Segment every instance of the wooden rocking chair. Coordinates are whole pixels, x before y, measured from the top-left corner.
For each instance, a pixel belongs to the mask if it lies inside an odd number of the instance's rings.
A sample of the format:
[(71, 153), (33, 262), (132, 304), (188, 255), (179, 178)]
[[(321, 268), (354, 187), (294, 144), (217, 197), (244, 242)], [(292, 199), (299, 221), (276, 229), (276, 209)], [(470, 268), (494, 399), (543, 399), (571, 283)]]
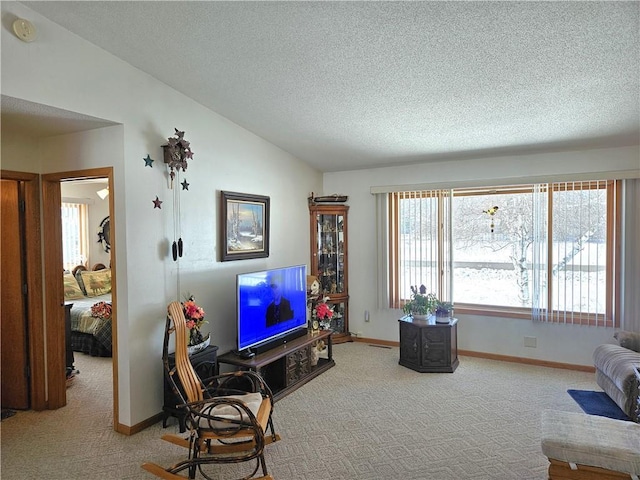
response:
[[(187, 348), (187, 338), (188, 332), (182, 306), (179, 302), (173, 302), (169, 305), (165, 335), (163, 357), (166, 376), (172, 388), (182, 401), (186, 414), (187, 438), (174, 434), (163, 435), (162, 439), (187, 448), (189, 452), (187, 459), (167, 468), (151, 463), (143, 463), (142, 468), (165, 480), (195, 479), (198, 471), (206, 478), (210, 478), (202, 468), (216, 464), (226, 464), (255, 461), (251, 472), (239, 480), (255, 479), (273, 480), (268, 473), (264, 456), (264, 446), (281, 439), (274, 431), (271, 415), (273, 411), (273, 394), (260, 375), (250, 371), (242, 371), (223, 374), (202, 380), (197, 375), (189, 359)], [(171, 334), (175, 334), (175, 366), (171, 366), (168, 357), (168, 345)], [(188, 477), (179, 474), (186, 471)], [(260, 469), (262, 476), (256, 477)]]

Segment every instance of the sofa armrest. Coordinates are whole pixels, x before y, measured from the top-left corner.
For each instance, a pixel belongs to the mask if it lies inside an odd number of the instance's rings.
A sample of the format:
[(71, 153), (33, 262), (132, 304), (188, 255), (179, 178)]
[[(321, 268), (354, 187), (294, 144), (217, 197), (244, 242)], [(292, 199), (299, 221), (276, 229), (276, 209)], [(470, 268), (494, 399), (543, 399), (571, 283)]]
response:
[(619, 331), (614, 334), (614, 338), (618, 341), (619, 345), (625, 348), (632, 350), (636, 352), (640, 352), (640, 333), (633, 332), (627, 331)]

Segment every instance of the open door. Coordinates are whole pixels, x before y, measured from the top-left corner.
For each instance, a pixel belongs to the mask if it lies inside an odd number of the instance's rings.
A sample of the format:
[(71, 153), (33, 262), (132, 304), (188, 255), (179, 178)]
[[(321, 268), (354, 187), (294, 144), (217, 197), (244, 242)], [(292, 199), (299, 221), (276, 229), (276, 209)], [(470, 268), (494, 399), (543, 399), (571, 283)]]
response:
[(1, 233), (0, 238), (1, 266), (1, 318), (0, 322), (1, 350), (0, 376), (1, 380), (1, 408), (26, 409), (30, 408), (29, 371), (30, 366), (27, 345), (27, 329), (26, 300), (27, 288), (25, 270), (24, 231), (24, 208), (23, 187), (19, 181), (2, 179), (0, 188), (1, 206)]

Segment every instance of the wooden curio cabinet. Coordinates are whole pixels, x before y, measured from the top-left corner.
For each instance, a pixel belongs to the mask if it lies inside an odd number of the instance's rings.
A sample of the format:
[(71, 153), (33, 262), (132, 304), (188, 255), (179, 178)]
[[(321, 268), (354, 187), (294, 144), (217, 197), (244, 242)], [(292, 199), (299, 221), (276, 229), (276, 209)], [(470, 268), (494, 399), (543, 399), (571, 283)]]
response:
[(334, 305), (334, 314), (330, 324), (333, 331), (333, 343), (340, 343), (351, 340), (348, 319), (348, 280), (347, 215), (349, 207), (343, 204), (316, 204), (310, 202), (310, 241), (311, 261), (310, 274), (318, 278), (321, 294), (330, 297), (329, 303)]

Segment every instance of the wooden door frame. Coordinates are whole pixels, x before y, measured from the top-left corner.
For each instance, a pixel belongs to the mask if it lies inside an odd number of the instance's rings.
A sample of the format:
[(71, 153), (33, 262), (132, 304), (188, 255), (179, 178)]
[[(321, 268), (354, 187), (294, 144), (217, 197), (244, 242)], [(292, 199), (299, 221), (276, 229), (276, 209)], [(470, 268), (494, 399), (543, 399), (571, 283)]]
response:
[(25, 233), (28, 237), (25, 243), (25, 278), (27, 286), (27, 307), (28, 351), (30, 373), (29, 377), (30, 399), (30, 405), (33, 410), (45, 410), (47, 407), (44, 342), (44, 322), (43, 310), (41, 240), (40, 217), (40, 176), (34, 173), (0, 170), (0, 177), (4, 180), (12, 180), (23, 183), (25, 207), (24, 215), (25, 227)]
[[(62, 234), (60, 181), (98, 178), (108, 178), (108, 186), (111, 193), (108, 198), (110, 219), (111, 266), (112, 278), (117, 279), (116, 270), (116, 247), (114, 198), (113, 171), (112, 167), (90, 169), (46, 174), (42, 175), (43, 219), (43, 229), (47, 234), (48, 239), (44, 244), (44, 284), (46, 293), (45, 306), (47, 312), (46, 336), (48, 345), (53, 346), (47, 349), (46, 357), (48, 369), (48, 390), (49, 409), (58, 408), (66, 405), (66, 369), (64, 315), (64, 295), (62, 278), (60, 274), (63, 270), (62, 261)], [(113, 420), (114, 430), (118, 431), (119, 424), (118, 395), (117, 312), (117, 280), (112, 283), (112, 302), (114, 306), (112, 320), (112, 360), (113, 398)]]

